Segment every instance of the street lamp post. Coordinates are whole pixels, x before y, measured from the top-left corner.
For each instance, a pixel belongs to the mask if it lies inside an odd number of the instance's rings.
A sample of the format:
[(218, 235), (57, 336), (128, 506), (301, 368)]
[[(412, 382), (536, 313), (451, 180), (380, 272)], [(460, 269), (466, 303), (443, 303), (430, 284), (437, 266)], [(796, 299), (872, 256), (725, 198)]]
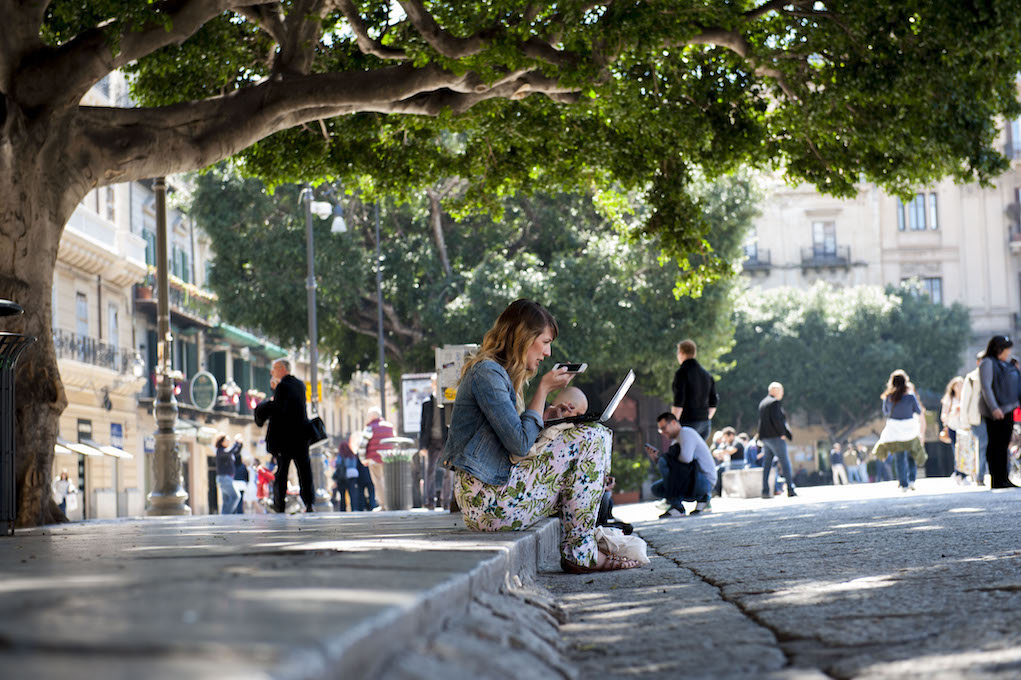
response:
[(188, 494), (181, 486), (182, 467), (178, 452), (175, 429), (178, 413), (178, 406), (173, 392), (174, 384), (171, 375), (171, 359), (172, 337), (170, 327), (168, 263), (168, 245), (166, 211), (166, 187), (165, 178), (159, 177), (154, 180), (157, 238), (156, 253), (157, 313), (157, 371), (158, 381), (154, 407), (157, 430), (155, 434), (155, 450), (152, 458), (153, 486), (148, 498), (149, 506), (146, 511), (149, 516), (179, 515), (190, 514), (191, 510), (187, 504)]
[[(314, 269), (314, 241), (312, 215), (314, 209), (318, 212), (324, 205), (318, 202), (314, 206), (311, 186), (305, 185), (300, 198), (304, 201), (306, 228), (307, 276), (306, 284), (308, 311), (308, 326), (310, 357), (310, 397), (313, 413), (318, 414), (318, 337), (316, 299), (316, 283)], [(328, 511), (332, 509), (329, 494), (326, 489), (326, 460), (322, 445), (311, 447), (309, 454), (315, 488), (315, 506), (317, 511)], [(338, 217), (334, 222), (334, 230), (337, 226), (337, 219), (343, 224), (343, 217)], [(333, 213), (332, 206), (326, 204), (327, 209)]]
[(377, 303), (378, 337), (379, 375), (380, 408), (382, 417), (386, 420), (385, 375), (385, 359), (383, 325), (383, 301), (382, 290), (380, 228), (379, 211), (379, 202), (378, 199), (375, 203), (375, 228), (376, 250), (376, 281)]

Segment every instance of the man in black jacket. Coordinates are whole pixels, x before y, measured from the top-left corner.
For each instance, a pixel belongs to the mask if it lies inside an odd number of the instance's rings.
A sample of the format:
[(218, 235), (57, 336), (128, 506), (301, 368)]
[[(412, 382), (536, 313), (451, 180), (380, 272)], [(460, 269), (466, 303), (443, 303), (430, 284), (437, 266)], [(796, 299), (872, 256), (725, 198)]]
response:
[(673, 402), (671, 411), (678, 420), (682, 427), (691, 427), (705, 440), (710, 436), (711, 420), (718, 406), (718, 398), (713, 377), (696, 361), (697, 346), (692, 340), (684, 340), (677, 345), (677, 360), (680, 365), (673, 378)]
[(769, 476), (774, 458), (779, 460), (786, 483), (788, 496), (792, 497), (797, 495), (794, 489), (793, 476), (786, 443), (793, 438), (787, 425), (785, 414), (780, 403), (784, 395), (784, 386), (778, 382), (772, 382), (768, 387), (768, 396), (759, 403), (759, 417), (758, 436), (764, 448), (762, 494), (762, 498), (772, 498), (773, 494), (769, 486)]
[(258, 404), (255, 410), (255, 422), (260, 428), (267, 420), (266, 451), (277, 456), (278, 466), (274, 482), (274, 509), (278, 512), (284, 512), (290, 463), (294, 461), (299, 481), (301, 498), (306, 507), (306, 512), (314, 512), (315, 492), (310, 462), (308, 438), (309, 434), (305, 402), (305, 384), (291, 374), (289, 361), (281, 359), (274, 362), (271, 371), (271, 385), (274, 389), (273, 397)]
[[(437, 376), (433, 373), (432, 380), (432, 394), (422, 403), (419, 436), (420, 455), (426, 456), (423, 495), (423, 505), (426, 509), (435, 510), (436, 499), (435, 480), (437, 463), (442, 453), (447, 435), (447, 426), (440, 408), (437, 393)], [(443, 498), (440, 503), (445, 506), (449, 503), (449, 499)], [(451, 474), (444, 469), (444, 475)], [(449, 485), (444, 484), (444, 490)]]

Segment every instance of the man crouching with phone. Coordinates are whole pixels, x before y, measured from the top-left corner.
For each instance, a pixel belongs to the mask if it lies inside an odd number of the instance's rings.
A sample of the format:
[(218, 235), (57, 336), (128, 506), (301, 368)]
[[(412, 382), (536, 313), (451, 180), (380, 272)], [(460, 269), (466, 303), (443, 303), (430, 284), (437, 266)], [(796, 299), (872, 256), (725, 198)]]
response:
[[(666, 412), (657, 417), (658, 431), (672, 440), (672, 445), (666, 454), (653, 456), (650, 451), (650, 458), (654, 458), (663, 478), (660, 482), (653, 484), (653, 492), (666, 498), (670, 506), (660, 518), (679, 517), (686, 514), (681, 501), (696, 502), (692, 515), (711, 512), (710, 495), (715, 484), (717, 475), (715, 462), (705, 442), (696, 430), (680, 424), (672, 413)], [(647, 449), (655, 451), (654, 447), (647, 445)]]

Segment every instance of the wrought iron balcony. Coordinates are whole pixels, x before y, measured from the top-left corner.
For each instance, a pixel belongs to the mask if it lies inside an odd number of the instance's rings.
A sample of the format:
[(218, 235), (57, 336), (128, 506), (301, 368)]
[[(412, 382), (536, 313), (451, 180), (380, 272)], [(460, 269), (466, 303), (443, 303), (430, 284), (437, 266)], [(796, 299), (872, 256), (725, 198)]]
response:
[(52, 334), (57, 359), (68, 359), (113, 370), (121, 374), (134, 374), (140, 365), (140, 360), (135, 353), (128, 348), (120, 347), (102, 342), (94, 338), (80, 335), (64, 329), (54, 328)]
[(744, 271), (769, 271), (772, 265), (770, 251), (767, 249), (757, 249), (753, 252), (746, 252), (747, 258), (742, 264)]
[(801, 259), (801, 264), (802, 268), (821, 268), (840, 267), (845, 268), (850, 266), (850, 251), (849, 246), (837, 246), (834, 248), (828, 248), (820, 246), (812, 246), (814, 247), (802, 248)]

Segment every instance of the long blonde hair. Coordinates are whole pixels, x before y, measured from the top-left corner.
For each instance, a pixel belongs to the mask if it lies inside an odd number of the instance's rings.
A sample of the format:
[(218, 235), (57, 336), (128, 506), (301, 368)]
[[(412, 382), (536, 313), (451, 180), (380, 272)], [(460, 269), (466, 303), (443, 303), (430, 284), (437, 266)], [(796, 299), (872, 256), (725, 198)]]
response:
[(886, 388), (879, 398), (884, 399), (890, 396), (892, 403), (897, 403), (909, 391), (909, 378), (905, 371), (901, 369), (897, 369), (891, 373)]
[(940, 403), (951, 404), (954, 396), (960, 397), (960, 391), (959, 386), (963, 384), (963, 377), (957, 376), (950, 380), (946, 387), (945, 392)]
[(501, 314), (484, 336), (481, 348), (466, 361), (461, 374), (462, 381), (472, 367), (482, 361), (492, 360), (498, 363), (507, 371), (517, 398), (519, 409), (524, 404), (523, 391), (525, 386), (534, 373), (528, 369), (526, 362), (527, 351), (533, 342), (548, 328), (554, 340), (558, 335), (558, 325), (552, 314), (539, 303), (525, 299), (518, 299), (511, 303)]

